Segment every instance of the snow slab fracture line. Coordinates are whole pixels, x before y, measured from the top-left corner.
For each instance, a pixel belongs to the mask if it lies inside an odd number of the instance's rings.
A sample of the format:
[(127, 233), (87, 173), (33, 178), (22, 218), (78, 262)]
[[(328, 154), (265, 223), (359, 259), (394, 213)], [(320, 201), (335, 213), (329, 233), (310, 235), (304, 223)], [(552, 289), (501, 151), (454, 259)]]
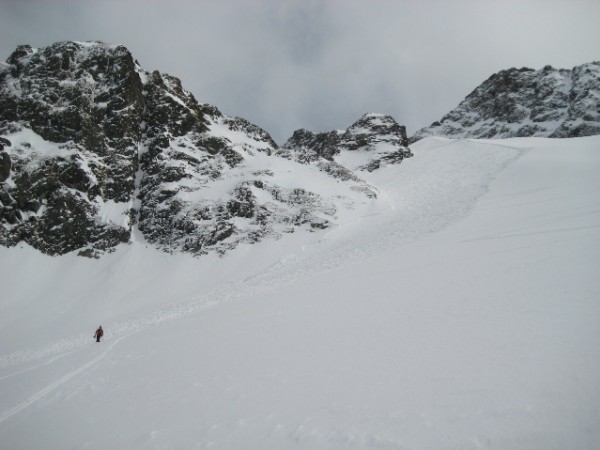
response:
[(90, 361), (84, 364), (78, 368), (62, 377), (53, 383), (47, 386), (35, 394), (16, 406), (8, 410), (0, 415), (0, 424), (37, 402), (46, 395), (58, 388), (60, 386), (76, 376), (80, 374), (105, 358), (112, 349), (122, 340), (131, 335), (129, 334), (120, 337), (113, 342), (100, 354)]

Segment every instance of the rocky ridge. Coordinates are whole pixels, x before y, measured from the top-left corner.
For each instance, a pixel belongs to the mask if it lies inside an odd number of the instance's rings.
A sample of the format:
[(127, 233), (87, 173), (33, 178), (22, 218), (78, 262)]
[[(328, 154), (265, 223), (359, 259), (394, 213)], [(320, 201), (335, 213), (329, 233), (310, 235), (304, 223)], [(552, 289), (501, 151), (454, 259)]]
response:
[(576, 137), (600, 134), (600, 61), (575, 66), (572, 70), (558, 69), (547, 66), (540, 70), (536, 70), (525, 68), (504, 70), (493, 75), (473, 91), (458, 106), (439, 121), (418, 131), (410, 137), (410, 143), (429, 136), (443, 136), (457, 138), (500, 138), (533, 136), (544, 137)]
[(405, 129), (388, 116), (368, 114), (344, 131), (316, 134), (301, 129), (280, 149), (267, 132), (245, 120), (224, 115), (216, 107), (198, 102), (181, 84), (180, 80), (165, 73), (144, 71), (125, 47), (93, 42), (61, 42), (42, 49), (20, 45), (0, 68), (0, 245), (11, 246), (24, 242), (48, 254), (57, 255), (75, 251), (87, 256), (95, 256), (137, 239), (169, 252), (184, 251), (199, 255), (214, 251), (221, 254), (244, 242), (253, 243), (268, 237), (278, 239), (290, 232), (319, 230), (335, 225), (340, 212), (377, 199), (377, 190), (361, 176), (388, 164), (395, 164), (410, 155)]
[(404, 158), (412, 156), (408, 143), (405, 127), (400, 125), (389, 115), (369, 113), (365, 115), (345, 130), (316, 133), (303, 129), (295, 131), (292, 137), (284, 144), (279, 152), (281, 156), (288, 157), (292, 155), (298, 161), (323, 160), (345, 165), (353, 171), (366, 171), (370, 172), (388, 164), (400, 163)]

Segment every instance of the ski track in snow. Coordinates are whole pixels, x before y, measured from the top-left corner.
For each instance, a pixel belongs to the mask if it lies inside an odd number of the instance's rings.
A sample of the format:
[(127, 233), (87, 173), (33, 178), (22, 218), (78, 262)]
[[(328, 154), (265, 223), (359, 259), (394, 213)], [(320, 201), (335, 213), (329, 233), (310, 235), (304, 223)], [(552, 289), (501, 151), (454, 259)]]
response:
[[(45, 387), (24, 401), (0, 414), (0, 424), (37, 402), (42, 398), (58, 388), (65, 383), (88, 369), (104, 359), (121, 340), (125, 339), (129, 335), (123, 335), (109, 344), (100, 354), (91, 360), (65, 375), (56, 381)], [(59, 358), (54, 358), (52, 362), (56, 360)], [(34, 367), (39, 368), (40, 366)]]
[(35, 365), (31, 367), (20, 370), (19, 371), (7, 374), (0, 377), (0, 382), (6, 379), (40, 368), (51, 364), (57, 360), (62, 358), (72, 353), (75, 350), (69, 351), (58, 355), (58, 356), (53, 357), (47, 361), (40, 364)]
[[(498, 173), (527, 152), (529, 148), (491, 143), (485, 143), (509, 152), (502, 155), (501, 161), (492, 166), (483, 164), (480, 178), (476, 190), (472, 186), (452, 188), (443, 180), (430, 180), (417, 179), (411, 187), (414, 191), (408, 195), (419, 195), (418, 191), (422, 183), (430, 183), (429, 190), (416, 199), (418, 208), (409, 207), (407, 212), (392, 208), (390, 212), (365, 215), (379, 221), (379, 232), (368, 235), (354, 234), (354, 238), (340, 242), (328, 253), (317, 252), (313, 255), (304, 251), (293, 256), (282, 258), (261, 273), (232, 284), (220, 287), (191, 301), (159, 309), (140, 317), (114, 323), (107, 323), (105, 329), (109, 330), (104, 339), (108, 344), (101, 354), (61, 377), (18, 404), (0, 414), (0, 424), (24, 410), (75, 377), (102, 361), (121, 341), (149, 327), (173, 321), (214, 308), (224, 303), (235, 301), (288, 284), (316, 273), (325, 273), (343, 265), (365, 260), (383, 250), (392, 250), (441, 230), (468, 215)], [(44, 367), (67, 355), (90, 345), (90, 337), (87, 333), (69, 338), (65, 338), (43, 347), (24, 350), (0, 356), (0, 368), (14, 367), (45, 358), (52, 358), (42, 363), (1, 376), (0, 383), (8, 378)], [(428, 152), (457, 144), (461, 141), (444, 142), (438, 145), (429, 147)], [(349, 438), (340, 436), (327, 436), (328, 439), (338, 440)], [(336, 234), (335, 229), (326, 233), (324, 239), (330, 233)], [(460, 189), (461, 197), (457, 197), (456, 189)], [(388, 194), (383, 185), (381, 190)], [(448, 167), (448, 174), (454, 169)], [(450, 202), (452, 207), (444, 207)]]
[[(178, 319), (184, 316), (216, 306), (226, 300), (227, 294), (223, 294), (220, 288), (220, 293), (206, 294), (198, 300), (189, 303), (177, 305), (167, 308), (160, 309), (140, 318), (109, 324), (105, 328), (112, 330), (105, 334), (104, 341), (118, 340), (135, 332), (157, 324)], [(24, 350), (0, 357), (0, 367), (10, 367), (58, 354), (59, 355), (42, 364), (0, 377), (0, 381), (20, 373), (34, 369), (49, 364), (57, 359), (83, 347), (87, 347), (90, 343), (90, 335), (82, 334), (75, 337), (60, 340), (50, 345), (35, 349)], [(218, 298), (215, 300), (205, 300), (208, 298)]]

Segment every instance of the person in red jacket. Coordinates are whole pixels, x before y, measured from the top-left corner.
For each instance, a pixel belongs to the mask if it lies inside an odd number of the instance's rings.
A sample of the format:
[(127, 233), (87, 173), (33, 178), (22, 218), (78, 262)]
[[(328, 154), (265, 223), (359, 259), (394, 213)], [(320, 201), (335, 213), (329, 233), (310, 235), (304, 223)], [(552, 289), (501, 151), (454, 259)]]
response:
[(96, 337), (96, 342), (100, 342), (100, 340), (103, 335), (103, 331), (102, 326), (99, 326), (99, 327), (96, 331), (94, 335), (95, 339)]

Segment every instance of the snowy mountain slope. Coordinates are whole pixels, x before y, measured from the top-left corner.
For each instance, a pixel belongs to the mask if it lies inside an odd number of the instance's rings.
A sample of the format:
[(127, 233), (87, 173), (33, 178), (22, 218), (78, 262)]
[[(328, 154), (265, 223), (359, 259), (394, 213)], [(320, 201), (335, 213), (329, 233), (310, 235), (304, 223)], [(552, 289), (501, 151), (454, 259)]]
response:
[(337, 224), (339, 216), (376, 198), (378, 189), (362, 180), (362, 170), (372, 171), (389, 164), (398, 164), (408, 155), (405, 129), (388, 116), (367, 115), (347, 130), (334, 152), (360, 154), (364, 166), (348, 168), (308, 148), (280, 149), (265, 131), (243, 119), (225, 116), (214, 106), (199, 103), (173, 75), (144, 71), (125, 47), (95, 42), (61, 42), (39, 49), (20, 45), (0, 69), (0, 212), (0, 245), (12, 246), (25, 242), (50, 256), (73, 252), (96, 258), (138, 238), (169, 253), (183, 251), (199, 255), (214, 252), (222, 254), (244, 243), (280, 238), (301, 229), (322, 230)]
[[(322, 449), (383, 448), (593, 449), (598, 441), (600, 354), (600, 287), (596, 274), (600, 261), (598, 178), (600, 139), (593, 137), (558, 140), (530, 138), (457, 142), (433, 137), (414, 144), (411, 164), (389, 165), (364, 177), (379, 188), (379, 196), (350, 221), (319, 234), (301, 230), (282, 241), (263, 241), (259, 247), (242, 244), (222, 258), (163, 254), (137, 241), (97, 260), (68, 255), (51, 259), (27, 247), (1, 248), (0, 274), (14, 282), (5, 284), (0, 306), (0, 441), (9, 448), (201, 448)], [(90, 336), (100, 322), (108, 332), (104, 341), (97, 345)]]
[(505, 70), (493, 75), (479, 86), (461, 102), (458, 106), (439, 121), (418, 131), (410, 139), (411, 143), (428, 136), (442, 136), (458, 138), (500, 138), (534, 136), (545, 137), (573, 137), (600, 134), (600, 62), (592, 62), (575, 67), (571, 70), (557, 69), (547, 66), (540, 70), (535, 70), (526, 68)]

